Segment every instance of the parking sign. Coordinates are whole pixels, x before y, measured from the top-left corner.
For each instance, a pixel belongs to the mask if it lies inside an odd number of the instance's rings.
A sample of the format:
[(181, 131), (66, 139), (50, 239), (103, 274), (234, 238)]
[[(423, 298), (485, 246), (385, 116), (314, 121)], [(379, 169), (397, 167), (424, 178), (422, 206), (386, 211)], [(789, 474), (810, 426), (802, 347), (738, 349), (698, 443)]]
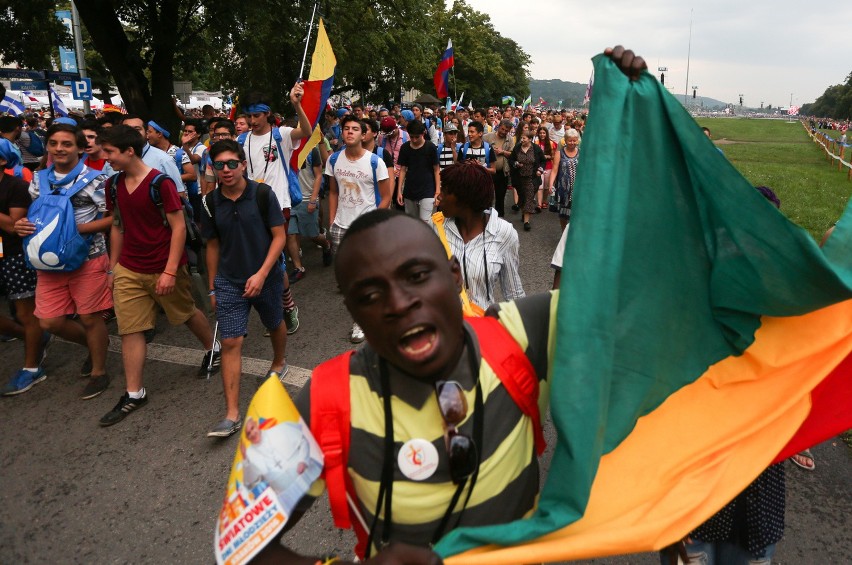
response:
[(93, 99), (92, 94), (92, 90), (91, 79), (87, 78), (80, 78), (82, 79), (75, 80), (71, 82), (72, 91), (72, 95), (75, 100), (87, 100), (91, 101)]

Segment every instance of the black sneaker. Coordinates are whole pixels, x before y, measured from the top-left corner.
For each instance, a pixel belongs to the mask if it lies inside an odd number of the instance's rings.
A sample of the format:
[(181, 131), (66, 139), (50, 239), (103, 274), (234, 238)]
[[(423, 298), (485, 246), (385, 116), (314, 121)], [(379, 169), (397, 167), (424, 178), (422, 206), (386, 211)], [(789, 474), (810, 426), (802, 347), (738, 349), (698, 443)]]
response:
[(125, 392), (113, 409), (102, 417), (99, 422), (101, 426), (110, 426), (118, 423), (124, 419), (129, 413), (145, 405), (148, 401), (147, 392), (141, 399), (134, 399), (130, 398), (128, 393)]
[[(206, 377), (208, 374), (208, 369), (211, 375), (216, 373), (220, 369), (221, 361), (221, 346), (218, 341), (214, 344), (214, 349), (207, 351), (204, 356), (198, 372), (198, 377)], [(219, 345), (219, 351), (216, 351), (216, 345)], [(210, 362), (212, 357), (212, 363)]]
[(81, 368), (80, 373), (80, 377), (90, 377), (93, 369), (93, 365), (91, 355), (88, 355)]
[(99, 395), (107, 389), (111, 379), (105, 374), (103, 375), (91, 376), (88, 382), (85, 386), (80, 397), (85, 400), (93, 398)]
[(292, 271), (289, 276), (291, 282), (294, 283), (299, 281), (303, 279), (306, 275), (306, 270), (303, 266), (301, 269), (297, 268)]

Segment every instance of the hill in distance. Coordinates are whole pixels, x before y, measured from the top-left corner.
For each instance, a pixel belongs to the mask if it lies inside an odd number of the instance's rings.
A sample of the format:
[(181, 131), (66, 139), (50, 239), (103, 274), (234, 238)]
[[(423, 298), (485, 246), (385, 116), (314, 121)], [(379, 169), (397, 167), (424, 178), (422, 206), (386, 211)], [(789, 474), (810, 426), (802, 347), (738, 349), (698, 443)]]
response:
[[(562, 100), (562, 107), (577, 108), (582, 106), (587, 84), (574, 82), (563, 81), (559, 79), (534, 79), (529, 82), (533, 105), (538, 104), (539, 97), (544, 99), (547, 107), (557, 107)], [(708, 110), (723, 109), (727, 103), (709, 97), (699, 96), (695, 99), (690, 96), (686, 96), (686, 104), (691, 107), (695, 105)], [(684, 94), (675, 94), (676, 99), (684, 104)]]

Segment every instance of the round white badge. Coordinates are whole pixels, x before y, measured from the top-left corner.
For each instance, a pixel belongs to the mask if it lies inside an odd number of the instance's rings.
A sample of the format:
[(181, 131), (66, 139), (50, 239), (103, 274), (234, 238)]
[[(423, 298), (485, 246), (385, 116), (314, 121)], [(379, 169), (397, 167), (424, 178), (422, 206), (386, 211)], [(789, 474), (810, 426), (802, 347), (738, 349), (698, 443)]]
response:
[(433, 444), (423, 439), (412, 439), (404, 443), (398, 454), (398, 465), (402, 473), (408, 478), (415, 481), (421, 481), (427, 479), (433, 475), (437, 468), (439, 460), (439, 456), (437, 451)]

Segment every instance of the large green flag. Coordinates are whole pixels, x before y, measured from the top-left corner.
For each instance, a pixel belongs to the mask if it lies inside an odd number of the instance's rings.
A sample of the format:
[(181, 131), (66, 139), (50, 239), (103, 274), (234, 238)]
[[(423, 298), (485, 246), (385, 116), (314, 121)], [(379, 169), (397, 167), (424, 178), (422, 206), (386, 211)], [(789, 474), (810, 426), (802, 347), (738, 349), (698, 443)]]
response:
[[(454, 530), (436, 548), (444, 557), (489, 544), (508, 546), (534, 541), (522, 547), (467, 554), (448, 560), (451, 564), (538, 562), (650, 550), (677, 541), (736, 495), (772, 461), (852, 425), (849, 366), (844, 364), (852, 345), (852, 213), (848, 208), (824, 250), (775, 208), (736, 171), (681, 106), (648, 72), (631, 83), (607, 57), (594, 59), (596, 83), (587, 130), (583, 138), (558, 309), (558, 334), (551, 376), (551, 411), (559, 439), (538, 508), (533, 518), (502, 526)], [(834, 416), (815, 423), (820, 412)]]

